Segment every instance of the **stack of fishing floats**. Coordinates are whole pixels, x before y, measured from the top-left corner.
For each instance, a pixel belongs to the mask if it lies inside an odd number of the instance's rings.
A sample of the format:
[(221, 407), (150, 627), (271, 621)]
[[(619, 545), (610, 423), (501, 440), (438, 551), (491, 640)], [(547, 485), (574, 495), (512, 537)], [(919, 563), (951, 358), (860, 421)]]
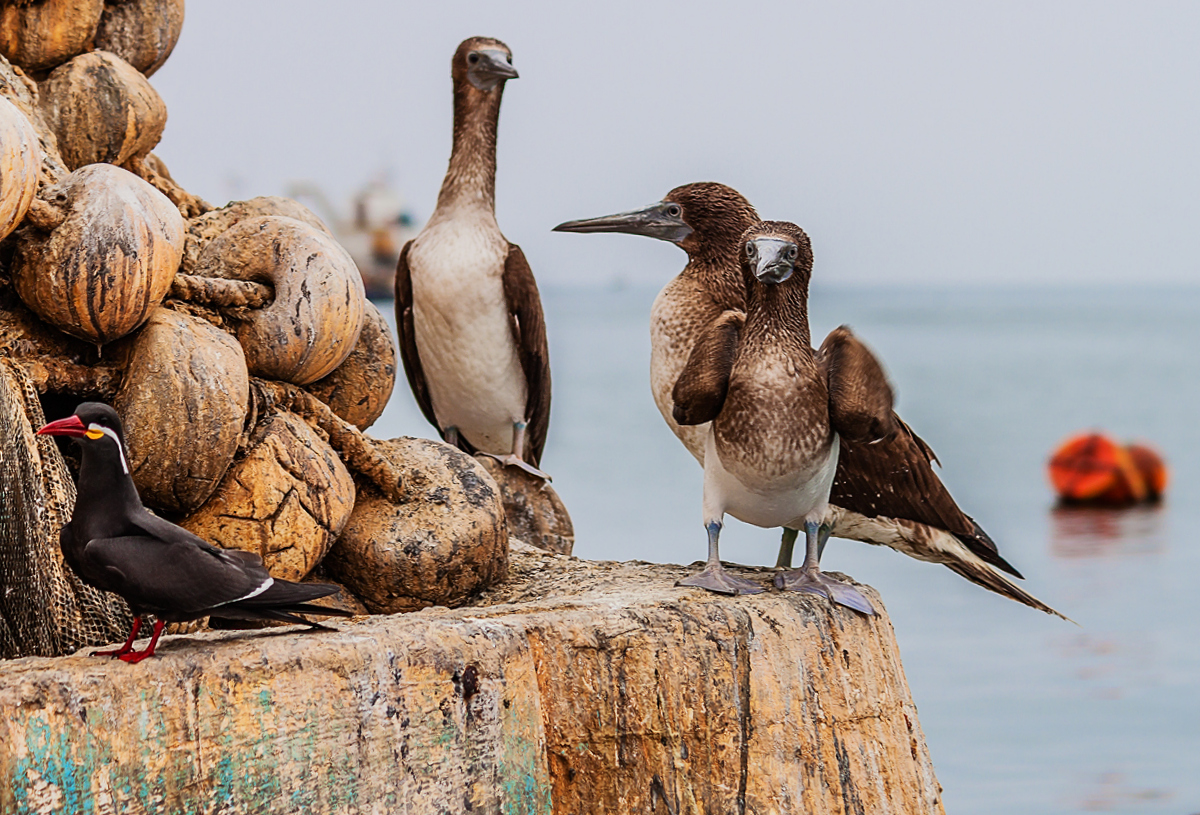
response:
[(362, 433), (381, 415), (395, 381), (394, 341), (382, 316), (366, 299), (356, 265), (317, 217), (294, 201), (271, 197), (235, 202), (217, 210), (179, 186), (152, 152), (166, 125), (166, 106), (146, 79), (167, 59), (181, 31), (184, 0), (37, 0), (0, 5), (0, 318), (0, 362), (27, 379), (64, 415), (81, 399), (112, 402), (124, 419), (133, 477), (147, 505), (218, 545), (257, 551), (274, 575), (296, 581), (322, 569), (372, 613), (456, 604), (506, 575), (508, 542), (504, 512), (495, 482), (478, 461), (441, 443), (406, 438), (379, 442)]

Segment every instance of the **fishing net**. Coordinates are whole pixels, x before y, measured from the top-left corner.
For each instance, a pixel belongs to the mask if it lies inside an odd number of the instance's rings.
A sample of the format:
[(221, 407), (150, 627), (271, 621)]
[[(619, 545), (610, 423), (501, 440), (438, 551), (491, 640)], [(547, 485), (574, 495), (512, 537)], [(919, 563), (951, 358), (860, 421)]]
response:
[(0, 358), (0, 658), (62, 655), (84, 646), (123, 640), (131, 625), (131, 615), (122, 598), (84, 585), (63, 561), (58, 541), (60, 529), (70, 518), (76, 491), (63, 459), (52, 438), (33, 435), (45, 420), (37, 394), (21, 368)]

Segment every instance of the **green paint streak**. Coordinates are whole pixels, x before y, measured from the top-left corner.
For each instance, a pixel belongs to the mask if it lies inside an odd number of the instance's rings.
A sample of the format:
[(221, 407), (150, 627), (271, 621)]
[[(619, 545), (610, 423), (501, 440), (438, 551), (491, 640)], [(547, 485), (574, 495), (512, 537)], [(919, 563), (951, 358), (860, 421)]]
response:
[(44, 800), (45, 792), (39, 793), (34, 788), (34, 772), (39, 779), (39, 786), (46, 783), (61, 794), (58, 810), (89, 815), (94, 811), (90, 793), (90, 780), (87, 776), (88, 755), (94, 748), (89, 744), (82, 745), (83, 756), (76, 756), (80, 752), (63, 731), (40, 718), (21, 721), (25, 731), (27, 755), (16, 761), (10, 790), (15, 806), (9, 809), (6, 802), (5, 811), (21, 812), (32, 811), (38, 801)]
[[(95, 815), (99, 773), (107, 772), (113, 806), (119, 810), (167, 811), (187, 815), (200, 815), (217, 811), (265, 812), (358, 811), (363, 789), (371, 790), (370, 803), (396, 809), (403, 779), (435, 778), (470, 739), (459, 721), (448, 719), (444, 726), (413, 739), (407, 757), (389, 762), (387, 746), (395, 750), (414, 735), (386, 717), (378, 693), (397, 693), (390, 681), (366, 678), (314, 695), (275, 693), (276, 680), (227, 680), (211, 676), (197, 680), (199, 685), (164, 683), (137, 689), (119, 690), (88, 705), (84, 718), (51, 706), (7, 711), (15, 732), (24, 732), (24, 758), (16, 759), (15, 745), (0, 745), (4, 774), (0, 778), (0, 812), (28, 812), (50, 799), (58, 802), (58, 811)], [(517, 698), (503, 711), (497, 755), (501, 811), (507, 815), (551, 815), (551, 794), (536, 699)], [(431, 688), (425, 700), (406, 700), (404, 716), (437, 709), (444, 693)], [(37, 773), (43, 793), (37, 793), (30, 782), (30, 772)], [(202, 772), (195, 739), (205, 746)]]
[(553, 809), (549, 774), (544, 747), (539, 739), (541, 716), (536, 694), (526, 694), (523, 698), (515, 699), (509, 708), (503, 708), (501, 723), (501, 743), (498, 758), (502, 799), (501, 804), (504, 815), (551, 815)]

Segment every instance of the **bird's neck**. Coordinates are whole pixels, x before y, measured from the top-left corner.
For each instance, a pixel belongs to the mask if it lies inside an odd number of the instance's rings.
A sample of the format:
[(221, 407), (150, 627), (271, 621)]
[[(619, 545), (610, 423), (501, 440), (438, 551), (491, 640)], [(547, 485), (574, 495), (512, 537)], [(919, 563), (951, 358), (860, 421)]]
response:
[(130, 509), (140, 509), (142, 504), (131, 476), (124, 471), (121, 458), (113, 452), (105, 451), (85, 451), (82, 457), (77, 488), (77, 494), (73, 519), (80, 518), (88, 519), (89, 527), (97, 526), (88, 537), (97, 537), (120, 534), (124, 525), (124, 519)]
[(454, 123), (452, 152), (447, 172), (440, 190), (434, 216), (468, 208), (494, 213), (496, 161), (496, 143), (499, 113), (503, 87), (502, 83), (490, 91), (479, 91), (464, 80), (454, 87)]
[(795, 277), (782, 283), (772, 285), (755, 282), (747, 288), (745, 332), (748, 338), (766, 339), (772, 343), (786, 346), (793, 352), (806, 359), (812, 359), (811, 336), (807, 311), (808, 283), (802, 278)]
[(710, 294), (715, 302), (724, 310), (744, 308), (746, 299), (745, 284), (739, 270), (730, 268), (729, 263), (725, 258), (736, 257), (736, 248), (732, 248), (727, 255), (690, 255), (682, 276), (693, 281)]
[(757, 221), (757, 214), (750, 209), (744, 212), (736, 212), (697, 227), (699, 231), (685, 239), (682, 245), (689, 257), (689, 262), (682, 275), (695, 281), (712, 295), (726, 309), (741, 309), (745, 307), (746, 285), (738, 260), (741, 234)]

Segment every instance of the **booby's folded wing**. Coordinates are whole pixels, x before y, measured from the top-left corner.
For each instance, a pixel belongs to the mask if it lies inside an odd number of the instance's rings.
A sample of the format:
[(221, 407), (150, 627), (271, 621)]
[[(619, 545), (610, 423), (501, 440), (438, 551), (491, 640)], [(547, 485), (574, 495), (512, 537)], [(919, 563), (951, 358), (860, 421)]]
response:
[(714, 420), (720, 412), (726, 399), (731, 374), (745, 317), (741, 310), (729, 310), (724, 312), (701, 332), (673, 389), (673, 417), (679, 425), (697, 425)]
[(870, 518), (883, 517), (913, 521), (950, 532), (985, 562), (1017, 577), (1023, 576), (997, 552), (996, 545), (975, 521), (961, 510), (933, 469), (936, 459), (930, 447), (893, 412), (892, 416), (898, 428), (893, 435), (876, 443), (856, 442), (844, 439), (840, 446), (838, 465), (829, 499), (831, 504)]
[(503, 274), (504, 292), (511, 318), (511, 328), (526, 381), (527, 394), (526, 407), (527, 432), (524, 457), (530, 465), (538, 466), (546, 439), (549, 420), (551, 397), (551, 377), (545, 323), (537, 285), (529, 265), (520, 248), (510, 242)]
[(858, 442), (876, 442), (896, 433), (897, 423), (893, 411), (893, 392), (881, 364), (868, 348), (845, 325), (833, 330), (824, 341), (818, 353), (819, 364), (828, 380), (830, 424), (842, 439)]
[(104, 570), (112, 578), (115, 591), (127, 599), (135, 608), (155, 614), (176, 612), (186, 614), (209, 609), (251, 597), (266, 590), (273, 582), (258, 558), (223, 557), (223, 550), (199, 547), (189, 541), (169, 542), (148, 535), (93, 539), (84, 548), (83, 557), (90, 566)]
[(395, 283), (395, 304), (398, 333), (398, 344), (405, 373), (415, 398), (424, 416), (440, 433), (442, 429), (437, 422), (427, 384), (418, 351), (416, 340), (411, 276), (407, 257), (413, 241), (409, 241), (402, 249), (398, 262)]

